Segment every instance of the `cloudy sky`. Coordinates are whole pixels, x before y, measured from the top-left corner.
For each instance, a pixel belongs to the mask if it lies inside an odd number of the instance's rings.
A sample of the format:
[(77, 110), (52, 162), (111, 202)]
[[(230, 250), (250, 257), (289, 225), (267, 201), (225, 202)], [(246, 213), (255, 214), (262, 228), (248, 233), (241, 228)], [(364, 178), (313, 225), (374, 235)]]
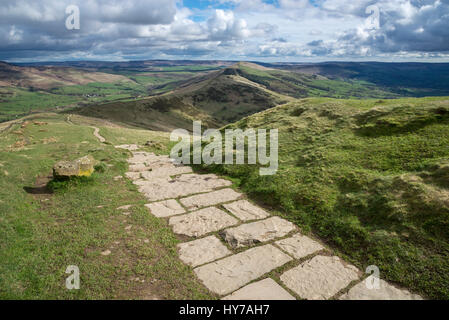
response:
[[(377, 60), (382, 61), (449, 61), (449, 0), (355, 0), (351, 1), (333, 0), (103, 0), (0, 0), (0, 60), (21, 62), (26, 61), (95, 60), (188, 59), (209, 59), (279, 61)], [(80, 29), (67, 30), (66, 22), (73, 26), (74, 20), (65, 10), (71, 5), (78, 6), (80, 14)]]

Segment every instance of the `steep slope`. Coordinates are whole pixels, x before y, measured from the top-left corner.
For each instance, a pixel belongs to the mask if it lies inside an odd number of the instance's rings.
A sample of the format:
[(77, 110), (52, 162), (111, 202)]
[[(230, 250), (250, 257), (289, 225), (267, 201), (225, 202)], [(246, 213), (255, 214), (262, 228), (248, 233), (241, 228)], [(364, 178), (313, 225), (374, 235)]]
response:
[[(187, 61), (157, 61), (107, 62), (89, 62), (40, 63), (15, 65), (0, 63), (0, 122), (15, 119), (36, 112), (54, 111), (63, 108), (92, 104), (107, 103), (111, 101), (125, 101), (164, 93), (173, 89), (180, 80), (185, 80), (219, 70), (223, 68), (221, 62), (207, 61), (195, 63)], [(156, 89), (162, 85), (163, 89)]]
[[(139, 126), (163, 129), (159, 124), (155, 127), (151, 124), (153, 120), (157, 123), (160, 119), (169, 124), (166, 128), (172, 128), (172, 124), (180, 124), (179, 119), (170, 120), (171, 113), (166, 113), (169, 110), (189, 109), (193, 112), (187, 112), (182, 116), (187, 124), (195, 115), (193, 111), (198, 112), (202, 120), (208, 118), (208, 126), (218, 127), (233, 122), (250, 115), (299, 98), (310, 97), (355, 98), (399, 98), (398, 94), (366, 81), (358, 79), (340, 78), (330, 79), (318, 74), (311, 74), (288, 71), (246, 62), (240, 62), (222, 69), (210, 72), (185, 80), (174, 81), (166, 84), (152, 86), (151, 91), (154, 96), (141, 102), (136, 101), (126, 102), (110, 105), (89, 107), (81, 112), (85, 115), (90, 115), (106, 118), (112, 115), (114, 120), (119, 121), (126, 118), (126, 123)], [(153, 118), (154, 113), (143, 115), (145, 109), (140, 106), (153, 104), (155, 97), (159, 97), (158, 104), (164, 104), (165, 116)], [(132, 119), (134, 114), (142, 115), (137, 121)], [(186, 128), (191, 128), (190, 123)]]
[(312, 230), (363, 270), (370, 265), (379, 266), (381, 278), (395, 282), (432, 298), (449, 299), (449, 293), (449, 227), (449, 98), (437, 98), (382, 100), (342, 100), (311, 98), (280, 106), (251, 116), (225, 128), (279, 128), (279, 171), (274, 176), (260, 176), (258, 166), (242, 165), (238, 166), (226, 165), (204, 166), (203, 169), (227, 175), (241, 182), (241, 187), (256, 199), (267, 205), (280, 209), (284, 216), (307, 230)]
[[(152, 88), (154, 93), (162, 92), (157, 98), (165, 100), (164, 105), (166, 109), (178, 109), (178, 103), (185, 107), (189, 106), (199, 111), (202, 119), (207, 114), (210, 118), (209, 125), (213, 124), (216, 127), (237, 121), (242, 118), (278, 105), (293, 101), (297, 98), (312, 96), (337, 97), (368, 97), (381, 98), (396, 97), (397, 95), (381, 90), (372, 84), (338, 80), (330, 80), (321, 76), (296, 73), (268, 68), (254, 63), (240, 62), (226, 68), (203, 75), (158, 86)], [(130, 116), (125, 113), (133, 113), (136, 108), (141, 112), (138, 105), (151, 103), (152, 98), (143, 102), (131, 102), (120, 104), (123, 109), (123, 117), (119, 109), (119, 105), (114, 106), (114, 119), (119, 121)], [(113, 115), (109, 112), (101, 114), (101, 110), (107, 111), (109, 107), (89, 107), (81, 112), (85, 115), (99, 116), (104, 118)], [(147, 122), (151, 120), (151, 114), (145, 116)], [(142, 123), (133, 122), (138, 126), (142, 126)]]
[[(192, 120), (203, 120), (206, 126), (218, 128), (223, 125), (240, 119), (244, 117), (293, 100), (292, 98), (269, 90), (262, 85), (251, 81), (238, 75), (235, 66), (187, 80), (176, 82), (174, 91), (166, 88), (171, 87), (175, 84), (159, 86), (157, 89), (168, 93), (141, 100), (78, 108), (75, 113), (113, 120), (141, 127), (162, 130), (172, 130), (174, 127), (192, 129)], [(177, 118), (170, 119), (173, 115)]]
[(269, 90), (264, 86), (241, 76), (238, 71), (240, 68), (233, 66), (217, 72), (179, 85), (179, 87), (167, 95), (178, 97), (200, 109), (205, 111), (221, 123), (227, 123), (232, 122), (254, 113), (262, 111), (275, 106), (293, 100), (289, 97)]
[(184, 128), (188, 130), (192, 130), (192, 122), (195, 120), (201, 120), (205, 127), (218, 127), (221, 125), (207, 113), (189, 104), (184, 103), (181, 99), (174, 97), (161, 98), (157, 97), (154, 98), (124, 102), (114, 102), (106, 104), (80, 107), (65, 112), (72, 113), (106, 120), (110, 120), (127, 126), (136, 127), (159, 131), (171, 131), (178, 128)]

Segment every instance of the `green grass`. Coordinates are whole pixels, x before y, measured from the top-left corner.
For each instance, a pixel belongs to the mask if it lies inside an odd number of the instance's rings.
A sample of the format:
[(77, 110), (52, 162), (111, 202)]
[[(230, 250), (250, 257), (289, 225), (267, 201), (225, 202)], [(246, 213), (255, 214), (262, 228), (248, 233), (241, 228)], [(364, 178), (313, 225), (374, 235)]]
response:
[(404, 99), (394, 100), (338, 100), (319, 98), (311, 98), (271, 109), (246, 118), (229, 127), (279, 129), (279, 172), (272, 176), (260, 176), (257, 166), (241, 165), (223, 165), (205, 166), (201, 168), (226, 175), (238, 181), (241, 188), (256, 200), (281, 211), (283, 216), (299, 225), (304, 232), (312, 232), (320, 237), (340, 254), (363, 270), (370, 265), (378, 265), (382, 278), (410, 289), (430, 298), (449, 299), (449, 164), (449, 101), (445, 98)]
[[(129, 155), (127, 151), (116, 149), (110, 144), (101, 145), (94, 136), (90, 125), (101, 125), (100, 121), (73, 116), (73, 125), (64, 121), (66, 117), (51, 114), (35, 117), (40, 121), (46, 121), (48, 125), (35, 125), (31, 123), (22, 130), (18, 124), (1, 134), (0, 139), (0, 299), (126, 299), (158, 297), (165, 299), (206, 299), (213, 298), (195, 279), (192, 270), (179, 262), (176, 248), (177, 240), (164, 220), (154, 218), (144, 207), (145, 199), (127, 179), (114, 181), (113, 177), (124, 174), (127, 168), (126, 160)], [(97, 170), (92, 177), (53, 185), (55, 194), (28, 194), (23, 187), (33, 188), (37, 178), (49, 175), (54, 162), (63, 159), (75, 159), (88, 154), (92, 155), (104, 170)], [(112, 143), (133, 143), (140, 139), (158, 141), (165, 144), (168, 140), (166, 135), (129, 129), (113, 129), (100, 127), (103, 135)], [(70, 264), (80, 267), (81, 289), (70, 291), (65, 288), (66, 269)], [(129, 204), (135, 204), (127, 217), (115, 208)], [(111, 255), (105, 256), (99, 254), (109, 248)], [(129, 235), (124, 228), (129, 225), (133, 226)], [(23, 141), (22, 146), (16, 145), (16, 141)], [(20, 129), (24, 134), (12, 133)], [(155, 149), (156, 152), (168, 152)], [(141, 281), (134, 281), (137, 276)]]
[(18, 88), (0, 88), (0, 122), (14, 119), (35, 110), (46, 110), (57, 106), (70, 105), (80, 100), (77, 97), (69, 96), (64, 96), (43, 92), (30, 91), (30, 90)]
[(83, 97), (87, 95), (93, 95), (95, 96), (88, 100), (93, 101), (104, 101), (105, 97), (117, 95), (124, 95), (128, 97), (136, 96), (140, 94), (147, 94), (146, 88), (136, 83), (130, 82), (122, 82), (118, 83), (90, 83), (86, 85), (64, 86), (66, 87), (56, 88), (51, 90), (52, 93), (60, 95), (70, 95), (79, 96)]
[(72, 105), (79, 103), (91, 103), (104, 102), (116, 100), (127, 99), (147, 94), (146, 88), (135, 83), (129, 82), (130, 83), (123, 82), (114, 84), (102, 83), (92, 83), (85, 85), (68, 86), (57, 88), (48, 91), (35, 91), (30, 89), (18, 88), (0, 88), (0, 122), (14, 119), (31, 113), (37, 111), (48, 111), (58, 107), (62, 107)]
[(219, 127), (211, 116), (203, 111), (188, 104), (175, 97), (169, 97), (167, 98), (156, 98), (128, 101), (115, 102), (101, 105), (78, 108), (66, 111), (69, 113), (75, 113), (86, 116), (109, 120), (134, 127), (138, 127), (158, 131), (171, 131), (180, 128), (186, 128), (192, 130), (192, 122), (195, 120), (202, 120), (205, 126)]
[(296, 98), (313, 97), (321, 97), (344, 98), (348, 99), (355, 98), (395, 98), (400, 96), (393, 93), (388, 90), (365, 81), (355, 80), (333, 80), (327, 79), (313, 75), (292, 72), (288, 72), (277, 70), (259, 70), (240, 64), (238, 73), (250, 80), (261, 84), (273, 91), (291, 96)]
[[(91, 104), (115, 101), (133, 100), (139, 97), (145, 97), (149, 95), (150, 91), (149, 87), (165, 85), (195, 76), (199, 71), (209, 71), (210, 67), (204, 66), (183, 67), (168, 69), (169, 72), (156, 71), (152, 72), (111, 72), (111, 73), (128, 77), (132, 81), (125, 81), (113, 83), (103, 83), (97, 82), (84, 85), (75, 85), (58, 87), (47, 90), (40, 90), (29, 88), (24, 88), (0, 87), (0, 122), (12, 120), (28, 115), (33, 112), (48, 111), (54, 110), (55, 107), (64, 107), (81, 104)], [(167, 88), (155, 89), (153, 93), (162, 93), (172, 88), (168, 85)]]

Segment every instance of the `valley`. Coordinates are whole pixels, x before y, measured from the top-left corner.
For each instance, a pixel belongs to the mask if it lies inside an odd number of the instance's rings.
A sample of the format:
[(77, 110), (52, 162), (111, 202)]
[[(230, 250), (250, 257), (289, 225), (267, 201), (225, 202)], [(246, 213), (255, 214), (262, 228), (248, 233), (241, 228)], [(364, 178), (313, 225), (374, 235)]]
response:
[[(198, 112), (205, 112), (204, 117), (210, 117), (209, 123), (215, 127), (236, 121), (246, 116), (298, 98), (315, 97), (324, 97), (344, 99), (388, 99), (404, 97), (437, 96), (449, 95), (447, 89), (447, 64), (402, 64), (374, 63), (281, 64), (217, 61), (154, 61), (115, 62), (86, 62), (40, 63), (17, 65), (0, 63), (0, 121), (12, 120), (34, 112), (77, 109), (82, 114), (90, 114), (90, 109), (98, 117), (115, 117), (117, 109), (135, 110), (138, 114), (142, 105), (147, 105), (152, 112), (161, 112), (150, 105), (160, 106), (163, 101), (165, 111), (170, 110), (179, 117), (190, 120), (188, 111), (184, 112), (178, 109), (194, 109)], [(147, 121), (134, 122), (125, 112), (124, 121), (129, 125), (151, 129)]]

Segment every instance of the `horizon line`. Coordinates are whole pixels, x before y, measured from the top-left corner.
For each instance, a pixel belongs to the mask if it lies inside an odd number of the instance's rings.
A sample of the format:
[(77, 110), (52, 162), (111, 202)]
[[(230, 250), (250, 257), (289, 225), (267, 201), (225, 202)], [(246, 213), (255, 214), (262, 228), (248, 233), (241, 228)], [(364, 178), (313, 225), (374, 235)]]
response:
[(414, 63), (419, 64), (449, 64), (449, 61), (438, 61), (434, 62), (428, 61), (418, 61), (414, 60), (406, 61), (393, 61), (371, 60), (326, 60), (313, 62), (307, 61), (277, 61), (267, 62), (255, 60), (238, 60), (216, 59), (138, 59), (136, 60), (40, 60), (24, 62), (4, 60), (0, 60), (0, 63), (13, 64), (25, 64), (48, 63), (92, 62), (121, 63), (139, 62), (156, 61), (170, 61), (177, 62), (175, 61), (198, 62), (227, 62), (238, 63), (243, 62), (267, 64), (314, 64), (337, 63), (373, 63), (396, 64)]

